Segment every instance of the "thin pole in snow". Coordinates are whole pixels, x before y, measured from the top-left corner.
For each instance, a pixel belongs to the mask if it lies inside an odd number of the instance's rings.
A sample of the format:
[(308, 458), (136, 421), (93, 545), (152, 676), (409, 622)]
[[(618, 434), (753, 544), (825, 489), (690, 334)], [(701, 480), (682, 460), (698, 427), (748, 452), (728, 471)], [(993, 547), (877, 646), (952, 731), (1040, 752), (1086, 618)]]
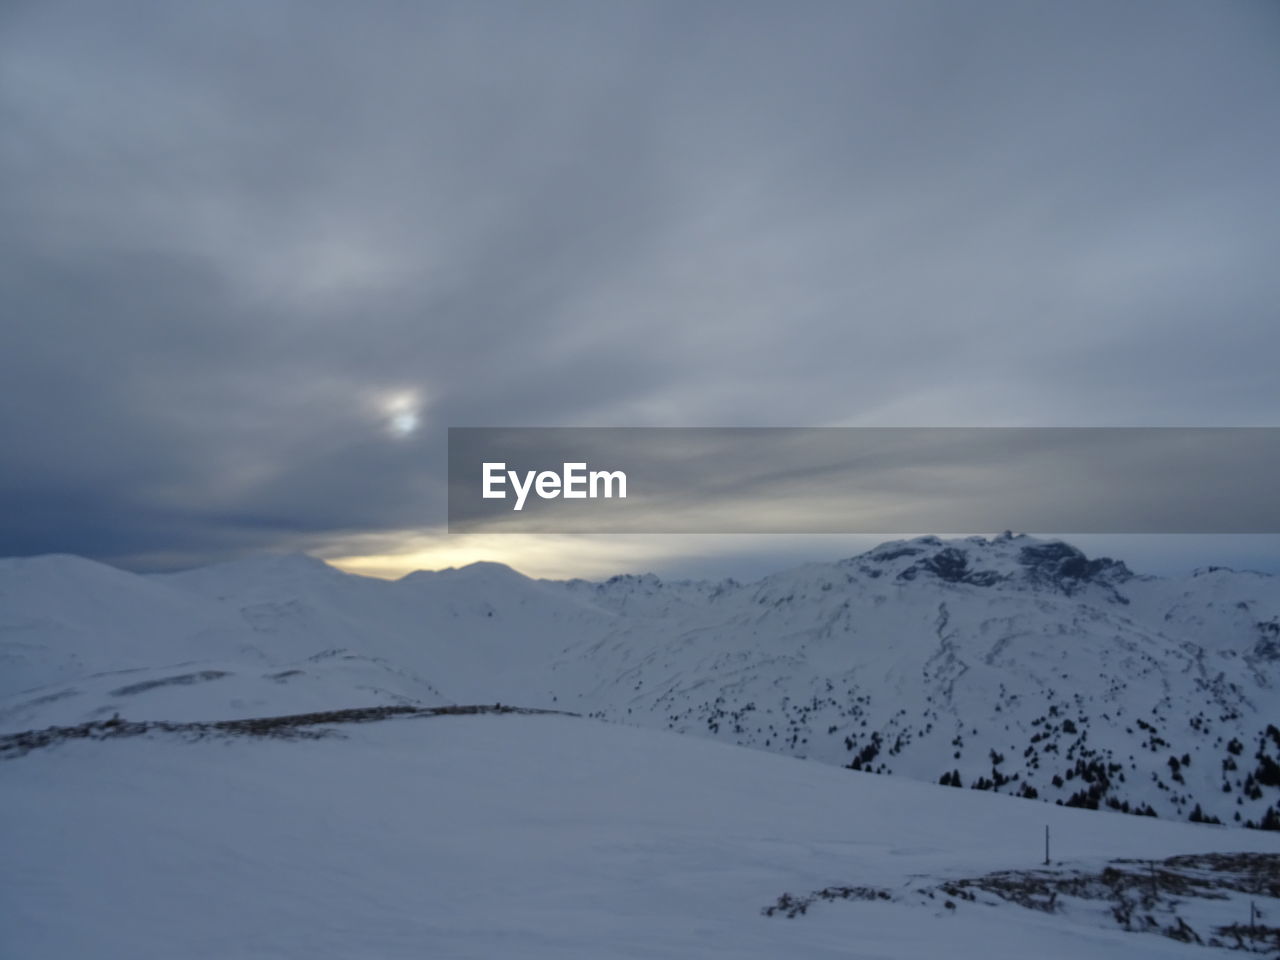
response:
[(1045, 856), (1044, 865), (1046, 866), (1050, 865), (1050, 830), (1049, 825), (1045, 825)]

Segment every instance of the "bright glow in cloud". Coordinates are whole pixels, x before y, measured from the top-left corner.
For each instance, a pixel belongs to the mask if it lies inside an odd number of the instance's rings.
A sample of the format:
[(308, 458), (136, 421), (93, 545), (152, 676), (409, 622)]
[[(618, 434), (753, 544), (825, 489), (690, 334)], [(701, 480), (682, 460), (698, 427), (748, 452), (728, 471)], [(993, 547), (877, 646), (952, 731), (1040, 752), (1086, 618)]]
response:
[(420, 569), (435, 570), (462, 566), (481, 561), (494, 561), (504, 563), (531, 577), (562, 579), (577, 577), (604, 578), (618, 573), (643, 570), (650, 562), (663, 560), (668, 552), (658, 543), (639, 543), (645, 537), (579, 537), (532, 535), (477, 535), (407, 534), (396, 540), (352, 543), (347, 547), (360, 552), (325, 557), (327, 562), (349, 573), (395, 579)]
[(424, 402), (418, 389), (408, 389), (384, 395), (378, 403), (379, 413), (383, 420), (386, 431), (394, 438), (406, 438), (414, 434), (421, 425)]

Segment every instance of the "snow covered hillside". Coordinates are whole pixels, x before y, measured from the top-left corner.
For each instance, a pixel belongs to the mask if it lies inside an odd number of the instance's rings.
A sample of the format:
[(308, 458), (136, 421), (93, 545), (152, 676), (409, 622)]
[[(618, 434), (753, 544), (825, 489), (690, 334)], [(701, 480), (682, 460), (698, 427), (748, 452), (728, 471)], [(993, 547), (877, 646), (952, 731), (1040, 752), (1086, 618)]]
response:
[[(513, 715), (409, 717), (334, 727), (328, 737), (294, 740), (247, 736), (189, 740), (158, 733), (111, 740), (78, 739), (0, 761), (0, 807), (10, 825), (0, 879), (0, 954), (7, 957), (366, 958), (722, 958), (834, 957), (1128, 958), (1206, 957), (1206, 948), (1177, 942), (1185, 926), (1204, 943), (1232, 946), (1253, 902), (1271, 917), (1280, 909), (1280, 892), (1258, 887), (1257, 868), (1274, 870), (1280, 835), (1073, 810), (835, 768), (665, 733), (566, 717)], [(1169, 862), (1167, 857), (1216, 851), (1261, 851), (1271, 859), (1229, 858), (1232, 866), (1195, 894), (1207, 861)], [(850, 898), (818, 899), (793, 919), (765, 909), (818, 890), (852, 890)], [(1044, 905), (1035, 901), (1048, 876), (1067, 891)], [(1045, 824), (1050, 826), (1054, 864), (1041, 867)], [(1142, 877), (1137, 889), (1116, 880), (1127, 875)]]
[(889, 544), (842, 562), (809, 565), (751, 583), (663, 582), (652, 576), (624, 576), (601, 583), (534, 581), (496, 563), (411, 575), (395, 583), (349, 576), (305, 556), (260, 558), (164, 576), (138, 577), (72, 556), (0, 561), (0, 732), (99, 719), (218, 719), (381, 704), (502, 703), (574, 711), (859, 769), (1076, 805), (1244, 825), (1280, 825), (1280, 577), (1218, 569), (1179, 578), (1136, 577), (1121, 562), (1088, 558), (1066, 543), (1007, 535), (946, 541), (928, 537)]

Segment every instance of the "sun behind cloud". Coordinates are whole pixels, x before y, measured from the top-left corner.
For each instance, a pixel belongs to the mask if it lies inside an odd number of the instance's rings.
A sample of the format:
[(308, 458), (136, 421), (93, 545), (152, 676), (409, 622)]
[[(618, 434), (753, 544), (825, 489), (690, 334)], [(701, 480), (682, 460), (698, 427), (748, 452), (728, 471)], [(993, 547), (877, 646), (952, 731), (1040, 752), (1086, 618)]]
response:
[(387, 434), (394, 438), (401, 439), (409, 437), (416, 433), (422, 425), (425, 402), (421, 390), (416, 388), (398, 390), (381, 395), (376, 404), (378, 415)]

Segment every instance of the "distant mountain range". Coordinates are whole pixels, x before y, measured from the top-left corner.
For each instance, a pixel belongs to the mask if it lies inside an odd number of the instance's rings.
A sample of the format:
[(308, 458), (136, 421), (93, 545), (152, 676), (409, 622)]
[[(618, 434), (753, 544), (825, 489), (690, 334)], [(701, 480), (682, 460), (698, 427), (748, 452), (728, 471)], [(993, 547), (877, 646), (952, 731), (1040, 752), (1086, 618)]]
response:
[(498, 563), (416, 574), (391, 582), (346, 575), (310, 557), (273, 555), (176, 574), (140, 576), (69, 555), (0, 560), (0, 733), (121, 715), (128, 719), (208, 720), (385, 704), (501, 703), (581, 712), (622, 723), (669, 729), (852, 768), (1063, 803), (1238, 825), (1280, 827), (1280, 577), (1218, 568), (1171, 579), (1135, 575), (1121, 561), (1088, 557), (1070, 544), (1007, 534), (990, 540), (921, 538), (887, 543), (847, 561), (802, 566), (752, 583), (660, 580), (652, 575), (616, 577), (604, 582), (531, 580)]

